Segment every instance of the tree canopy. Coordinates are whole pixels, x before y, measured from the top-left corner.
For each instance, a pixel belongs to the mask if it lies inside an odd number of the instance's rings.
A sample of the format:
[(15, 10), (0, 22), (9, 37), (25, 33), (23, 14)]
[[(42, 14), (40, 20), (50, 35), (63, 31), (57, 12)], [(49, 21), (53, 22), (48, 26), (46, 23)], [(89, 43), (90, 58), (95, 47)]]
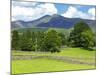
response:
[(89, 48), (94, 46), (94, 43), (95, 39), (94, 38), (95, 36), (93, 32), (89, 26), (89, 25), (82, 21), (81, 21), (75, 25), (73, 30), (72, 30), (68, 39), (68, 40), (70, 44), (70, 46), (74, 47), (78, 47)]

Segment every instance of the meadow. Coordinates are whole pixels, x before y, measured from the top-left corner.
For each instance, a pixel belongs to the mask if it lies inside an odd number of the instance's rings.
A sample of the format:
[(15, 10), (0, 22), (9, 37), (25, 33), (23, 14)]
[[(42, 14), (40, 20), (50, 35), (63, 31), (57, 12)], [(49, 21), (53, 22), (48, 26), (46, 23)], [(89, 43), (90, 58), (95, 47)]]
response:
[(13, 49), (12, 54), (12, 74), (30, 73), (45, 72), (63, 71), (78, 70), (94, 69), (95, 69), (95, 56), (96, 52), (95, 50), (91, 51), (80, 48), (68, 48), (64, 47), (66, 48), (61, 48), (61, 52), (57, 53), (46, 52), (42, 52), (26, 51), (14, 51)]

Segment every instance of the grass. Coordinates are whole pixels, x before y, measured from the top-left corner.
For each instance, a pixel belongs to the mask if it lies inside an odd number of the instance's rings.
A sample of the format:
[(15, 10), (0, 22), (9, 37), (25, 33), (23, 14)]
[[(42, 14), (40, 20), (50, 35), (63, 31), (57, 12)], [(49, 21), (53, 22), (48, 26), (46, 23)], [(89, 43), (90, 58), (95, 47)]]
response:
[(70, 57), (83, 58), (95, 58), (95, 55), (96, 51), (94, 51), (96, 50), (92, 51), (85, 50), (81, 48), (64, 48), (60, 49), (63, 50), (59, 53), (52, 53), (52, 54), (49, 52), (44, 52), (46, 53), (42, 52), (36, 52), (30, 51), (32, 52), (27, 51), (29, 52), (25, 51), (24, 52), (22, 51), (12, 51), (12, 55), (28, 55), (41, 56), (47, 55), (52, 56), (66, 56)]
[[(42, 72), (46, 72), (61, 71), (76, 70), (92, 69), (96, 68), (95, 67), (95, 65), (80, 64), (70, 63), (57, 60), (45, 58), (36, 58), (38, 59), (26, 60), (12, 60), (12, 74), (27, 73)], [(96, 51), (94, 51), (96, 50), (92, 51), (85, 50), (81, 48), (63, 48), (60, 50), (63, 50), (59, 53), (55, 53), (45, 52), (36, 52), (30, 51), (32, 52), (25, 51), (27, 52), (23, 51), (25, 52), (19, 51), (14, 51), (13, 49), (12, 54), (12, 56), (17, 55), (26, 55), (41, 56), (58, 56), (67, 57), (71, 57), (78, 60), (78, 61), (87, 62), (91, 62), (95, 63), (95, 55)]]
[(62, 49), (63, 51), (57, 55), (66, 56), (77, 57), (80, 58), (78, 57), (82, 58), (80, 57), (85, 58), (94, 58), (95, 56), (95, 49), (94, 51), (90, 51), (80, 48), (66, 48)]
[(12, 61), (12, 74), (16, 74), (27, 73), (42, 72), (46, 72), (59, 71), (76, 70), (80, 70), (89, 69), (93, 69), (96, 67), (94, 66), (84, 65), (72, 64), (59, 61), (59, 62), (56, 60), (52, 60), (43, 58), (41, 59), (27, 60), (18, 60)]

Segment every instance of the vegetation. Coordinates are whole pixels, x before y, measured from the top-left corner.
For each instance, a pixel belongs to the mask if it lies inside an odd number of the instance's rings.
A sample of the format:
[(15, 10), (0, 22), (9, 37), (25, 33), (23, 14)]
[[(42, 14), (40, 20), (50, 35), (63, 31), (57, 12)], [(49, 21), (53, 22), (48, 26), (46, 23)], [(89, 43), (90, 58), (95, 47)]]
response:
[(27, 73), (42, 72), (47, 72), (58, 71), (62, 71), (75, 70), (79, 70), (90, 69), (94, 69), (95, 67), (96, 66), (84, 65), (77, 64), (79, 65), (75, 64), (72, 64), (59, 61), (59, 62), (56, 60), (49, 59), (44, 58), (42, 59), (25, 60), (18, 60), (12, 61), (12, 74), (16, 74)]
[(70, 34), (69, 38), (68, 39), (69, 45), (73, 47), (82, 47), (86, 49), (93, 49), (91, 48), (95, 47), (95, 38), (94, 40), (95, 36), (92, 30), (91, 29), (85, 22), (81, 21), (82, 22), (77, 23), (74, 28)]
[(18, 50), (27, 51), (49, 51), (53, 53), (54, 52), (60, 52), (60, 48), (63, 46), (78, 47), (80, 47), (91, 50), (92, 49), (95, 47), (95, 35), (91, 29), (85, 22), (81, 21), (75, 25), (73, 30), (70, 33), (70, 34), (60, 32), (56, 31), (58, 29), (49, 29), (45, 31), (35, 31), (35, 32), (28, 30), (24, 32), (21, 33), (15, 30), (12, 33), (12, 49), (16, 50), (20, 49)]
[[(62, 41), (61, 43), (62, 39), (61, 41), (61, 35), (60, 35), (54, 30), (49, 30), (45, 32), (30, 32), (29, 30), (25, 32), (18, 34), (19, 33), (15, 30), (16, 31), (13, 31), (13, 37), (11, 38), (16, 37), (15, 33), (14, 32), (17, 32), (17, 36), (20, 36), (20, 40), (12, 40), (14, 43), (11, 44), (14, 45), (16, 44), (13, 44), (17, 42), (16, 41), (21, 43), (17, 43), (18, 46), (13, 46), (11, 47), (15, 50), (17, 50), (16, 47), (19, 47), (17, 48), (23, 51), (46, 51), (55, 52), (59, 52), (59, 48), (61, 47)], [(63, 41), (64, 43), (64, 40)]]
[(19, 42), (20, 44), (19, 40), (19, 36), (18, 31), (13, 31), (12, 34), (12, 41), (11, 39), (12, 45), (12, 50), (18, 50), (19, 48)]
[(96, 51), (95, 50), (93, 51), (89, 51), (85, 49), (81, 48), (61, 48), (60, 52), (61, 51), (60, 53), (55, 53), (51, 54), (50, 52), (41, 52), (27, 51), (19, 51), (13, 50), (12, 53), (13, 56), (22, 55), (26, 55), (39, 56), (64, 56), (69, 57), (82, 58), (95, 58), (95, 55)]
[(55, 30), (48, 30), (45, 34), (44, 38), (41, 44), (43, 44), (41, 46), (41, 50), (45, 51), (49, 51), (53, 53), (54, 52), (61, 52), (59, 50), (61, 49), (59, 49), (61, 46), (61, 38)]
[(35, 29), (28, 30), (26, 29), (21, 31), (13, 30), (12, 33), (12, 41), (11, 39), (12, 45), (12, 74), (26, 73), (39, 72), (45, 72), (58, 71), (75, 70), (91, 69), (95, 69), (95, 52), (96, 54), (95, 48), (96, 44), (95, 39), (95, 35), (92, 31), (90, 27), (85, 22), (81, 21), (80, 22), (76, 24), (73, 28), (69, 30), (53, 28), (45, 28), (41, 30), (40, 28), (35, 28), (39, 30), (33, 30)]
[(23, 51), (32, 51), (32, 45), (33, 45), (31, 36), (32, 36), (31, 32), (29, 31), (26, 32), (21, 35), (20, 41), (20, 45), (19, 48)]

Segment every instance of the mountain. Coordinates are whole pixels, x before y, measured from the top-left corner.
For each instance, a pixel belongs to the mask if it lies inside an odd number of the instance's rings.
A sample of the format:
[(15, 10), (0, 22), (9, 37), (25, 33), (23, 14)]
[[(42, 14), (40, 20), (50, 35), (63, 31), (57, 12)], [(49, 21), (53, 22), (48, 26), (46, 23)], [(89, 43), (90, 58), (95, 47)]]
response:
[(26, 21), (28, 22), (22, 21), (20, 20), (11, 22), (11, 27), (12, 29), (21, 28), (27, 28), (40, 27), (46, 27), (49, 28), (47, 27), (56, 28), (66, 28), (67, 29), (71, 28), (77, 23), (82, 20), (88, 24), (94, 31), (96, 27), (96, 21), (94, 20), (83, 19), (77, 18), (66, 18), (60, 15), (55, 14), (51, 16), (50, 15), (46, 15), (36, 20), (30, 21)]
[(45, 16), (44, 16), (36, 20), (30, 21), (24, 21), (20, 20), (11, 22), (11, 27), (12, 29), (21, 28), (30, 28), (35, 27), (39, 24), (48, 22), (49, 20), (50, 18), (51, 20), (51, 16), (47, 15)]

